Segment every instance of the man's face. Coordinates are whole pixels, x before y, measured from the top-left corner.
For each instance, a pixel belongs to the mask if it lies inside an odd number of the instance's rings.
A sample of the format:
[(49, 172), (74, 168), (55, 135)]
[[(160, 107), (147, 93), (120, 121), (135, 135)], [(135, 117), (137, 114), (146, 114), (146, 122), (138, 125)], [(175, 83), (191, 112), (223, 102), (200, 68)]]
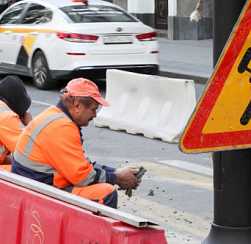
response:
[(84, 127), (88, 126), (89, 122), (90, 121), (94, 118), (96, 118), (96, 112), (99, 106), (99, 103), (95, 100), (94, 99), (92, 104), (89, 108), (85, 108), (83, 104), (78, 101), (75, 101), (74, 104), (74, 113), (73, 117), (74, 121), (77, 125), (81, 127), (86, 126)]

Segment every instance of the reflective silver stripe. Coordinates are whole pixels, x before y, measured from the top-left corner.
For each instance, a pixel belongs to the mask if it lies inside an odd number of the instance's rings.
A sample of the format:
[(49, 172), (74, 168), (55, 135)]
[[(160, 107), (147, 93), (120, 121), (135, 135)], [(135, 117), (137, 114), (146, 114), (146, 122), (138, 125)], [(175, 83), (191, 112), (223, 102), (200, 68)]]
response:
[(102, 170), (102, 165), (98, 163), (95, 163), (94, 168), (97, 168), (101, 170), (101, 172), (99, 180), (100, 183), (105, 183), (106, 181), (106, 172), (103, 168)]
[(67, 114), (61, 113), (63, 114), (55, 114), (49, 117), (44, 121), (31, 133), (27, 143), (24, 151), (23, 154), (25, 156), (28, 158), (32, 150), (34, 145), (34, 141), (37, 137), (43, 128), (51, 122), (56, 119), (65, 117), (68, 118), (66, 115)]
[(55, 173), (59, 174), (55, 169), (54, 167), (44, 164), (39, 163), (31, 160), (27, 158), (21, 154), (17, 151), (15, 149), (14, 156), (15, 160), (20, 164), (28, 168), (39, 172), (44, 173), (50, 174), (51, 173)]
[(96, 162), (94, 166), (94, 168), (101, 169), (102, 169), (102, 165)]
[(91, 159), (88, 157), (86, 157), (86, 160), (90, 163), (91, 163)]
[[(89, 174), (85, 179), (78, 183), (74, 184), (76, 186), (83, 187), (81, 186), (86, 186), (93, 182), (95, 178), (96, 174), (96, 172), (94, 168), (93, 168), (91, 172)], [(101, 170), (101, 175), (100, 173), (99, 183), (105, 183), (106, 181), (106, 171), (102, 169)]]
[(106, 171), (103, 169), (101, 169), (101, 172), (99, 180), (100, 184), (101, 182), (104, 183), (106, 182)]
[(0, 157), (5, 153), (6, 149), (6, 148), (3, 144), (0, 150)]
[(0, 106), (0, 113), (4, 112), (5, 111), (12, 110), (7, 106)]
[(49, 117), (44, 121), (31, 133), (25, 148), (23, 154), (21, 154), (16, 150), (15, 149), (14, 156), (15, 160), (20, 164), (28, 168), (44, 173), (58, 173), (53, 166), (46, 165), (35, 161), (33, 161), (28, 158), (32, 150), (34, 145), (34, 141), (37, 137), (44, 127), (54, 120), (65, 117), (66, 118), (68, 118), (66, 114), (62, 113), (58, 114), (55, 114)]

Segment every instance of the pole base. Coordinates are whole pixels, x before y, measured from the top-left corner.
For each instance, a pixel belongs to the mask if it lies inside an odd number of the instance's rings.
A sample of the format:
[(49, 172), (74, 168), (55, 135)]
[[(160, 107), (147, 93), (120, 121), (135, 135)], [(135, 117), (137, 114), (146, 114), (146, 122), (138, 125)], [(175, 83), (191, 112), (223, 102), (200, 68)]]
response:
[(201, 243), (204, 244), (250, 244), (251, 242), (251, 227), (230, 227), (220, 226), (213, 223), (209, 234), (207, 238)]

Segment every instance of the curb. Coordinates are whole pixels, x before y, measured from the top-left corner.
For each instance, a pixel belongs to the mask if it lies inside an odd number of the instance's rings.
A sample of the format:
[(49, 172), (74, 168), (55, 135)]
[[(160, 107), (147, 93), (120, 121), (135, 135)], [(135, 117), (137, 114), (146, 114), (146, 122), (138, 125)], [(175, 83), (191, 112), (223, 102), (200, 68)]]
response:
[(209, 78), (210, 77), (203, 77), (190, 75), (177, 73), (164, 71), (159, 71), (159, 74), (158, 75), (171, 78), (175, 78), (188, 79), (194, 80), (195, 83), (201, 84), (205, 85), (207, 82)]

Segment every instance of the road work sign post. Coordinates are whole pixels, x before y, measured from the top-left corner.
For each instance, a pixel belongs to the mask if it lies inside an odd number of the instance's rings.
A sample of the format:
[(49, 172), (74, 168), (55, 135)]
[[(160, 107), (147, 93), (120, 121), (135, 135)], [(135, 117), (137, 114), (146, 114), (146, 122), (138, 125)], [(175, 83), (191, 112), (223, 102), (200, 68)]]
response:
[(189, 121), (180, 141), (180, 149), (184, 152), (189, 153), (214, 152), (213, 156), (214, 168), (214, 219), (211, 230), (207, 238), (203, 242), (203, 244), (246, 244), (251, 243), (251, 132), (251, 33), (251, 0), (214, 0), (214, 72), (209, 80), (197, 106)]

